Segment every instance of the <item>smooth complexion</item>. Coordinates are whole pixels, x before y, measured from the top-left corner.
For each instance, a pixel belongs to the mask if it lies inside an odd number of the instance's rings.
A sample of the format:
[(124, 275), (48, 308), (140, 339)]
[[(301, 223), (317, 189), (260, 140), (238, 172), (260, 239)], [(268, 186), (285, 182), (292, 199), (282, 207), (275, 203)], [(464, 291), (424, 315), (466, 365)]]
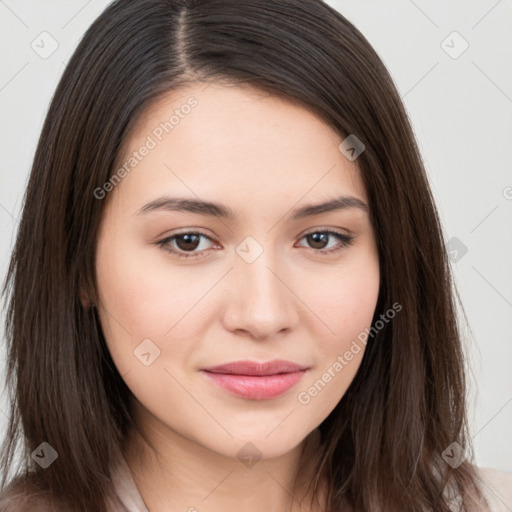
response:
[[(145, 112), (123, 146), (120, 160), (142, 146), (155, 128), (193, 95), (199, 104), (103, 199), (107, 202), (99, 233), (96, 260), (100, 321), (113, 360), (135, 398), (136, 419), (160, 452), (156, 457), (138, 436), (131, 436), (125, 455), (145, 503), (152, 512), (195, 510), (213, 512), (238, 509), (248, 512), (300, 510), (298, 500), (306, 494), (302, 483), (293, 501), (290, 494), (294, 474), (306, 475), (308, 468), (297, 464), (303, 448), (314, 449), (319, 440), (318, 425), (328, 416), (344, 394), (356, 374), (363, 355), (363, 349), (308, 405), (300, 404), (296, 395), (312, 386), (365, 328), (370, 328), (379, 290), (379, 261), (375, 237), (368, 211), (356, 207), (339, 209), (293, 219), (294, 210), (349, 195), (369, 204), (356, 162), (348, 161), (337, 147), (343, 139), (315, 114), (299, 105), (248, 87), (196, 83), (169, 93)], [(275, 398), (258, 400), (235, 396), (206, 378), (201, 368), (240, 360), (267, 361), (281, 358), (309, 367), (299, 383)], [(220, 203), (233, 212), (232, 218), (161, 208), (143, 208), (161, 197), (176, 197)], [(147, 367), (133, 353), (148, 338), (161, 353)], [(250, 467), (243, 463), (238, 452), (254, 445), (262, 458)], [(249, 264), (236, 250), (250, 236), (249, 255), (261, 254)], [(326, 229), (351, 238), (349, 246), (333, 235), (321, 235)], [(199, 232), (200, 238), (169, 238), (175, 235)], [(192, 255), (182, 258), (169, 250)]]

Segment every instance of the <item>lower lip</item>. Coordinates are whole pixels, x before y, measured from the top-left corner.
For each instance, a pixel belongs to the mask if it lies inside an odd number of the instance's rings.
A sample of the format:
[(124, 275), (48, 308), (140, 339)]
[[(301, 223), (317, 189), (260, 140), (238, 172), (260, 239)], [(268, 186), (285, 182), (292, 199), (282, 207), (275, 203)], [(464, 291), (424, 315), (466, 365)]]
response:
[(209, 379), (219, 386), (236, 395), (244, 398), (256, 400), (272, 399), (280, 395), (291, 388), (300, 381), (307, 369), (301, 371), (263, 376), (253, 376), (243, 375), (225, 374), (202, 371)]

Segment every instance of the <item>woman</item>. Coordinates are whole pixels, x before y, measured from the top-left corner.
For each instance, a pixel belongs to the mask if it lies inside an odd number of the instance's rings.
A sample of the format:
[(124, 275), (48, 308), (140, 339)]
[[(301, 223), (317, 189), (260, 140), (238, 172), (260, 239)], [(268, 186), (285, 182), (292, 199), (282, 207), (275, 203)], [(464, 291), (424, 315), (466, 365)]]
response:
[[(0, 510), (161, 511), (187, 510), (392, 511), (507, 510), (511, 475), (474, 467), (467, 431), (464, 364), (442, 228), (406, 114), (388, 72), (365, 38), (341, 15), (319, 0), (179, 0), (126, 0), (113, 2), (88, 30), (69, 63), (50, 106), (36, 154), (4, 292), (11, 291), (8, 314), (8, 382), (13, 406), (3, 452), (3, 490)], [(20, 431), (23, 465), (11, 482), (8, 477)]]

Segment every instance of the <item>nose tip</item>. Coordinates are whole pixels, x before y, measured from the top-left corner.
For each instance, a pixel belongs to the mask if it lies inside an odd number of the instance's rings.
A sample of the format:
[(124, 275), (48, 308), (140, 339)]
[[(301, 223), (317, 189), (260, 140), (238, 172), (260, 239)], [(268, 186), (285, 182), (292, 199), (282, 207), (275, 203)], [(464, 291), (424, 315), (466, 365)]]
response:
[[(293, 296), (281, 277), (270, 267), (271, 262), (265, 251), (250, 264), (244, 258), (240, 258), (238, 267), (231, 277), (230, 295), (231, 299), (226, 306), (225, 321), (226, 328), (233, 331), (248, 331), (256, 338), (265, 338), (287, 330), (293, 326), (297, 319), (293, 309)], [(248, 253), (254, 254), (255, 246), (248, 241)]]

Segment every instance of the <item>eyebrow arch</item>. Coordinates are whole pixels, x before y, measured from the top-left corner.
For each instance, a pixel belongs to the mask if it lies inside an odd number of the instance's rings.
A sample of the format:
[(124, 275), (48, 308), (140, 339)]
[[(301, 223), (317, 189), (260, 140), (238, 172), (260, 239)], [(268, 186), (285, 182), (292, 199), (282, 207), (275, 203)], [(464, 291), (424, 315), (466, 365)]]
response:
[[(176, 197), (161, 197), (146, 204), (137, 211), (136, 215), (146, 214), (151, 212), (160, 211), (182, 211), (231, 220), (235, 220), (236, 216), (234, 211), (225, 205), (218, 203), (193, 199)], [(294, 210), (288, 215), (289, 220), (297, 220), (327, 212), (351, 209), (360, 209), (367, 213), (369, 209), (366, 203), (357, 197), (351, 196), (342, 196), (322, 203), (311, 205), (307, 205)]]

